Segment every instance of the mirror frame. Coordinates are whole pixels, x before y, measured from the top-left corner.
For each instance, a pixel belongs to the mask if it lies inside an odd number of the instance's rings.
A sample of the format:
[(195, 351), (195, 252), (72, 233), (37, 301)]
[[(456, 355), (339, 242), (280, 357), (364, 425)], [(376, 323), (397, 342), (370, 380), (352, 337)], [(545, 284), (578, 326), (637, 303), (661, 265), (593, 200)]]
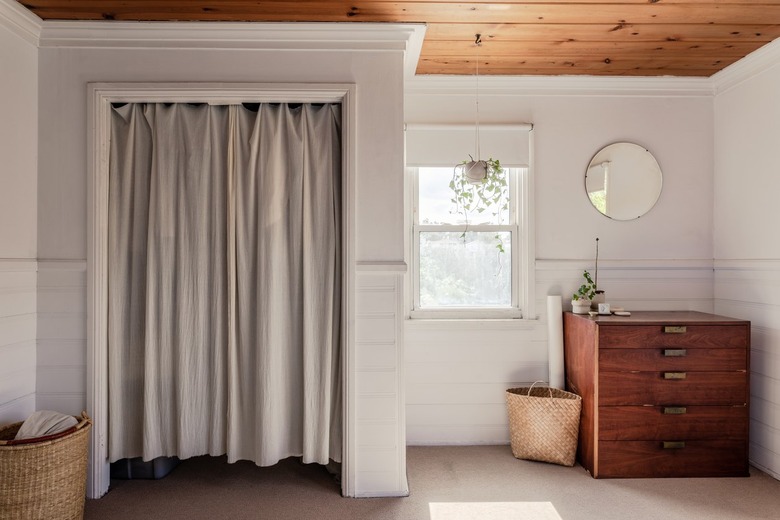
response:
[[(625, 141), (619, 141), (608, 144), (597, 151), (591, 158), (586, 168), (585, 172), (584, 185), (587, 198), (596, 211), (605, 216), (613, 220), (622, 221), (628, 221), (637, 219), (647, 214), (657, 203), (663, 190), (663, 173), (657, 160), (653, 154), (645, 147), (633, 142)], [(588, 177), (594, 175), (589, 172), (593, 168), (599, 166), (599, 164), (595, 164), (596, 158), (615, 147), (620, 147), (625, 149), (628, 144), (630, 153), (636, 158), (640, 158), (640, 154), (646, 154), (650, 158), (643, 161), (647, 167), (647, 171), (658, 178), (658, 183), (657, 192), (652, 200), (648, 197), (646, 202), (642, 201), (641, 205), (637, 204), (636, 216), (629, 216), (610, 214), (606, 211), (602, 211), (593, 200), (588, 189)], [(615, 166), (619, 166), (618, 172), (635, 169), (636, 165), (633, 163), (626, 164), (625, 159)], [(606, 159), (599, 162), (608, 162)], [(641, 157), (643, 160), (646, 156)]]

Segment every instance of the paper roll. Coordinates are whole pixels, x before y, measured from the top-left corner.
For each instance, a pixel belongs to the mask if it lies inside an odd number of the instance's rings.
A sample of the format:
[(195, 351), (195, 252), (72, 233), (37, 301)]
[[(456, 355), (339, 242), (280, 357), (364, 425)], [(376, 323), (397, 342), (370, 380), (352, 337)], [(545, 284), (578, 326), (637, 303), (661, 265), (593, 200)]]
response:
[(548, 347), (549, 371), (549, 386), (554, 388), (565, 389), (564, 355), (563, 346), (562, 302), (561, 296), (547, 296)]

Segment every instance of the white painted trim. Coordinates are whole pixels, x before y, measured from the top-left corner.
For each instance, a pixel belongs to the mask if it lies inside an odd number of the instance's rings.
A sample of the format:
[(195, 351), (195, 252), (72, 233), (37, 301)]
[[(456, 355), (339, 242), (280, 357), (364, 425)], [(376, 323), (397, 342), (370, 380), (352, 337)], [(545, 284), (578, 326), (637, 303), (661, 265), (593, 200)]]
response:
[(356, 358), (355, 325), (356, 316), (355, 303), (357, 294), (356, 287), (356, 254), (357, 154), (357, 87), (349, 84), (344, 93), (342, 103), (342, 137), (344, 149), (343, 153), (342, 206), (342, 252), (344, 264), (342, 268), (344, 273), (342, 303), (342, 330), (344, 347), (342, 365), (344, 372), (342, 376), (344, 399), (342, 471), (342, 494), (347, 497), (354, 497), (356, 493), (356, 456), (358, 445), (355, 433), (357, 429), (356, 381), (357, 377)]
[(408, 269), (407, 263), (402, 261), (390, 262), (358, 261), (355, 269), (359, 272), (370, 272), (375, 274), (388, 273), (406, 273)]
[(135, 22), (113, 21), (44, 21), (39, 26), (39, 47), (99, 48), (240, 49), (252, 49), (280, 51), (328, 51), (341, 50), (374, 52), (381, 51), (404, 51), (405, 74), (408, 78), (414, 75), (422, 48), (426, 25), (421, 23), (364, 23), (342, 22), (309, 23), (301, 22), (265, 22), (261, 23), (239, 22)]
[(87, 213), (87, 315), (86, 398), (87, 410), (93, 421), (88, 472), (87, 493), (88, 498), (99, 498), (107, 492), (110, 484), (110, 472), (107, 449), (108, 416), (107, 347), (107, 295), (108, 291), (107, 270), (108, 246), (108, 176), (110, 129), (110, 100), (99, 84), (89, 84), (88, 89), (88, 134), (87, 138), (88, 168), (87, 184), (89, 207)]
[[(465, 130), (473, 132), (475, 127), (474, 121), (460, 124), (432, 123), (406, 123), (404, 126), (405, 130), (430, 131)], [(497, 131), (502, 132), (525, 131), (530, 132), (533, 128), (533, 123), (501, 124), (481, 123), (479, 127), (480, 133), (483, 132)]]
[(536, 308), (536, 276), (535, 261), (536, 257), (535, 242), (535, 166), (534, 135), (533, 124), (528, 133), (529, 158), (527, 171), (523, 174), (519, 188), (522, 192), (519, 199), (523, 205), (521, 209), (522, 213), (519, 231), (521, 233), (520, 242), (522, 253), (519, 257), (521, 262), (519, 275), (522, 285), (520, 299), (520, 306), (524, 320), (533, 320), (538, 319)]
[[(479, 76), (480, 95), (511, 96), (588, 96), (611, 97), (620, 96), (713, 97), (713, 84), (709, 78), (657, 77), (580, 76)], [(473, 95), (476, 81), (474, 76), (429, 75), (412, 77), (405, 82), (405, 94), (468, 95)]]
[(716, 73), (709, 78), (712, 83), (714, 95), (721, 94), (742, 83), (768, 70), (780, 65), (780, 39), (771, 42), (761, 47), (755, 51), (731, 65)]
[(441, 331), (448, 332), (478, 330), (485, 330), (494, 331), (498, 330), (507, 331), (537, 331), (546, 330), (546, 325), (539, 320), (511, 319), (409, 319), (404, 321), (409, 330)]
[(398, 455), (398, 471), (397, 496), (409, 496), (409, 487), (406, 469), (406, 384), (404, 326), (404, 302), (403, 295), (405, 272), (397, 272), (394, 281), (395, 307), (396, 364), (395, 368), (397, 396), (396, 403), (397, 430), (396, 434)]
[(15, 0), (0, 0), (0, 24), (33, 45), (38, 46), (39, 44), (42, 26), (42, 20)]
[(37, 271), (38, 261), (33, 259), (0, 258), (0, 272), (33, 272)]
[[(709, 271), (713, 270), (714, 260), (706, 259), (629, 259), (625, 260), (599, 259), (599, 269), (610, 270), (634, 270), (647, 271), (670, 270), (680, 270)], [(536, 258), (536, 271), (549, 271), (590, 268), (594, 262), (594, 258), (578, 259), (544, 259)]]
[(87, 308), (87, 407), (94, 420), (87, 494), (91, 498), (99, 498), (108, 490), (109, 478), (106, 437), (108, 429), (107, 344), (107, 288), (108, 156), (110, 133), (110, 106), (112, 102), (164, 100), (174, 102), (200, 101), (234, 103), (242, 100), (258, 102), (282, 101), (302, 101), (296, 96), (302, 93), (308, 102), (331, 102), (338, 99), (342, 104), (342, 127), (344, 135), (344, 220), (343, 224), (344, 270), (344, 386), (346, 394), (344, 416), (344, 448), (342, 470), (342, 493), (346, 496), (355, 496), (356, 453), (357, 445), (354, 435), (356, 410), (354, 396), (356, 374), (354, 331), (355, 266), (356, 122), (356, 86), (352, 84), (176, 84), (92, 83), (88, 85), (89, 94), (88, 135), (88, 199), (90, 203), (88, 211)]
[(780, 473), (776, 472), (752, 460), (749, 460), (750, 465), (767, 474), (771, 476), (777, 480), (780, 480)]
[(736, 271), (780, 271), (780, 260), (774, 259), (720, 259), (714, 261), (714, 269), (717, 271), (731, 270)]
[(51, 270), (60, 272), (63, 271), (86, 271), (87, 267), (87, 260), (55, 259), (38, 259), (39, 271), (46, 271)]
[(368, 50), (407, 50), (407, 41), (413, 36), (421, 39), (425, 31), (425, 24), (401, 24), (334, 22), (311, 23), (299, 22), (138, 22), (113, 21), (43, 21), (40, 47), (84, 47), (95, 48), (118, 47), (139, 48), (143, 47), (166, 48), (241, 48), (283, 50)]

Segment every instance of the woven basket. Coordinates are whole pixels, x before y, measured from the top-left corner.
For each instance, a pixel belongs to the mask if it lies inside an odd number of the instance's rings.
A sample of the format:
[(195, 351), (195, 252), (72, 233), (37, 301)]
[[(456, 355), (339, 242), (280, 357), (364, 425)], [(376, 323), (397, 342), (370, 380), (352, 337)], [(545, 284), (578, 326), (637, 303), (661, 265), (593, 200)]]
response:
[(534, 388), (535, 383), (530, 387), (512, 388), (505, 391), (508, 411), (512, 454), (519, 459), (540, 461), (569, 466), (574, 466), (578, 439), (581, 407), (581, 396), (555, 388), (541, 387)]
[(75, 430), (60, 436), (51, 436), (45, 440), (23, 444), (7, 444), (14, 438), (22, 423), (16, 423), (0, 429), (0, 520), (70, 520), (83, 518), (85, 496), (89, 431), (91, 427), (91, 420), (84, 411), (81, 416)]

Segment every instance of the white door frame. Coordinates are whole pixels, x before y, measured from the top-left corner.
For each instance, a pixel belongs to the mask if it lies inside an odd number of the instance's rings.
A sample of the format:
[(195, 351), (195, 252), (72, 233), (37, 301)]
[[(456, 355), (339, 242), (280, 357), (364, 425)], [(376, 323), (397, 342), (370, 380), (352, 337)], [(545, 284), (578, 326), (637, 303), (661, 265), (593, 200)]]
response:
[(216, 104), (237, 104), (245, 102), (279, 102), (314, 103), (337, 102), (342, 104), (343, 210), (342, 214), (343, 272), (342, 327), (342, 366), (344, 390), (342, 484), (342, 495), (355, 496), (356, 450), (355, 427), (355, 355), (354, 332), (355, 242), (356, 88), (355, 84), (278, 84), (212, 83), (89, 83), (88, 88), (88, 186), (87, 327), (87, 408), (93, 421), (88, 474), (87, 497), (99, 498), (108, 491), (110, 476), (107, 448), (108, 418), (107, 319), (108, 202), (110, 133), (110, 106), (116, 102), (192, 102)]

